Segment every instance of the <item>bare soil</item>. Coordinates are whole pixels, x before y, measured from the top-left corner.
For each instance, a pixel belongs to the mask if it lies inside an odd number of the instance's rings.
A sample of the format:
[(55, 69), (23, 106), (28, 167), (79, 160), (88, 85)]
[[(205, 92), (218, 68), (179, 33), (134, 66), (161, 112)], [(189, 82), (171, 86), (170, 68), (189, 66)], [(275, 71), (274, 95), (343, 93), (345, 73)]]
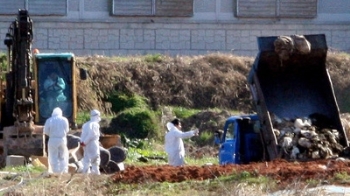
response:
[[(343, 172), (350, 173), (350, 162), (347, 160), (340, 160), (331, 159), (327, 160), (318, 160), (306, 162), (288, 162), (285, 160), (277, 160), (269, 162), (252, 163), (245, 165), (236, 165), (232, 164), (223, 166), (217, 165), (189, 166), (175, 167), (167, 165), (159, 166), (126, 166), (125, 170), (117, 173), (112, 176), (113, 182), (130, 183), (170, 182), (180, 182), (190, 180), (200, 180), (213, 179), (222, 176), (237, 174), (244, 172), (249, 172), (249, 175), (256, 176), (265, 176), (271, 178), (276, 181), (279, 187), (284, 188), (291, 184), (297, 182), (301, 185), (308, 182), (308, 180), (313, 180), (317, 181), (321, 184), (337, 184), (334, 174)], [(341, 183), (344, 187), (350, 185), (350, 183), (342, 181)]]
[[(6, 195), (72, 195), (85, 195), (90, 192), (90, 195), (105, 195), (109, 188), (108, 183), (110, 178), (114, 183), (121, 183), (139, 186), (160, 182), (165, 182), (174, 183), (188, 181), (202, 181), (230, 175), (238, 177), (236, 178), (231, 178), (234, 185), (235, 179), (242, 180), (244, 176), (255, 177), (267, 177), (273, 180), (270, 191), (285, 190), (289, 187), (302, 190), (314, 183), (313, 185), (324, 185), (328, 184), (346, 186), (350, 186), (349, 179), (339, 177), (335, 174), (342, 174), (345, 176), (350, 173), (350, 160), (329, 159), (327, 160), (318, 160), (306, 162), (288, 162), (285, 160), (276, 160), (269, 162), (252, 163), (245, 165), (226, 165), (224, 166), (207, 164), (202, 166), (195, 166), (191, 165), (179, 167), (175, 167), (167, 165), (152, 165), (144, 166), (126, 165), (125, 170), (109, 175), (95, 175), (73, 174), (51, 175), (43, 174), (29, 175), (25, 172), (18, 175), (1, 173), (0, 194), (3, 190)], [(35, 180), (42, 180), (37, 182)]]

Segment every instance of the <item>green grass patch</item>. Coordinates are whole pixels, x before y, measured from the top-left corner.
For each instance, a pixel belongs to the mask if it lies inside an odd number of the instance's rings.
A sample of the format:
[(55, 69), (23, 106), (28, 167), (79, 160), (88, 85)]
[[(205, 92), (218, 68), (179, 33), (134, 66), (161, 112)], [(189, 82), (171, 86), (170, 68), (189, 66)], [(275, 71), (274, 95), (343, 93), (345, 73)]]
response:
[(350, 175), (348, 173), (344, 172), (339, 172), (341, 173), (335, 173), (333, 178), (334, 180), (335, 181), (343, 184), (347, 184), (350, 183)]
[(219, 164), (218, 159), (217, 157), (205, 156), (199, 159), (188, 156), (186, 156), (185, 159), (185, 161), (187, 165), (191, 165), (202, 166), (206, 164)]
[(308, 187), (315, 187), (319, 184), (319, 180), (317, 179), (309, 179), (307, 181), (306, 179), (306, 183), (310, 186)]
[(158, 63), (162, 62), (162, 56), (164, 55), (160, 54), (148, 54), (150, 55), (145, 55), (144, 58), (145, 61), (149, 63)]
[(28, 172), (33, 173), (41, 173), (46, 171), (46, 169), (41, 167), (30, 165), (26, 165), (22, 166), (8, 166), (0, 170), (3, 171), (18, 173)]
[(189, 118), (191, 116), (196, 114), (200, 112), (202, 110), (196, 109), (191, 109), (180, 107), (175, 107), (174, 106), (173, 111), (176, 117), (182, 119)]
[(196, 139), (196, 143), (201, 146), (208, 145), (213, 143), (214, 133), (212, 133), (214, 132), (204, 131), (200, 133), (199, 137), (194, 138)]
[(79, 125), (81, 125), (90, 120), (90, 113), (88, 112), (78, 112), (77, 114), (76, 123)]

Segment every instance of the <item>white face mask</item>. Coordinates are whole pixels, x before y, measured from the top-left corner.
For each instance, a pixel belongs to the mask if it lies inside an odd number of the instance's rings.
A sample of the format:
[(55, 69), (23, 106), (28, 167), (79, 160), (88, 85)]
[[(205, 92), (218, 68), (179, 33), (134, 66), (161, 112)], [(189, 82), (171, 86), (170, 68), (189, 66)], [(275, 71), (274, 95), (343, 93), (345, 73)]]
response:
[(95, 122), (100, 122), (101, 120), (100, 116), (93, 116), (92, 115), (91, 120)]

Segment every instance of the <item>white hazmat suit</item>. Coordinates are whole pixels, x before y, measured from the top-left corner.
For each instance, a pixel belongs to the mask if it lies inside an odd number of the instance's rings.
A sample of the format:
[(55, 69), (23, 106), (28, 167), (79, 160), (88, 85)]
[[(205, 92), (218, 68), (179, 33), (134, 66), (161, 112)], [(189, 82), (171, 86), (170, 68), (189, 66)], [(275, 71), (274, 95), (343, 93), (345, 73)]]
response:
[[(100, 116), (100, 112), (97, 110), (92, 110), (90, 113), (90, 121), (86, 122), (82, 127), (81, 142), (82, 146), (84, 146), (83, 169), (83, 173), (87, 173), (100, 174), (99, 167), (101, 161), (100, 158), (99, 140), (100, 134), (100, 127), (99, 123), (101, 119)], [(90, 169), (90, 165), (91, 167), (91, 172)]]
[(181, 131), (176, 127), (175, 127), (173, 123), (169, 122), (166, 125), (168, 129), (170, 131), (166, 133), (165, 138), (165, 150), (168, 155), (168, 161), (169, 165), (176, 166), (180, 166), (184, 165), (185, 148), (184, 147), (183, 140), (181, 139), (189, 138), (197, 134), (198, 134), (198, 130), (192, 130), (187, 132), (183, 132)]
[(67, 119), (62, 114), (62, 110), (58, 107), (53, 110), (51, 117), (46, 120), (44, 127), (44, 133), (49, 137), (48, 146), (48, 154), (49, 168), (49, 172), (60, 173), (68, 173), (68, 163), (69, 155), (67, 145), (67, 135), (69, 131), (69, 124)]

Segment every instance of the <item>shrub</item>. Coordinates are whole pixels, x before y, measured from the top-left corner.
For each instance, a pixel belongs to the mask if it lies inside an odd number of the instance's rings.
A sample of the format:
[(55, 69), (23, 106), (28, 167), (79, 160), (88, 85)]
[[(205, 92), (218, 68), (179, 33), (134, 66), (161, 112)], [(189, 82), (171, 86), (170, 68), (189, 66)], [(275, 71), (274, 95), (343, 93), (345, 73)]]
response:
[(104, 132), (107, 134), (123, 134), (127, 137), (132, 139), (134, 138), (143, 139), (148, 137), (156, 139), (160, 138), (160, 130), (159, 126), (157, 122), (157, 118), (154, 112), (146, 108), (134, 107), (121, 111), (116, 117), (112, 119), (111, 126)]
[(147, 103), (147, 99), (143, 97), (136, 95), (128, 95), (124, 93), (114, 91), (111, 95), (109, 95), (108, 101), (112, 103), (112, 111), (116, 113), (120, 112), (126, 109), (134, 107), (145, 108), (149, 107), (148, 106)]
[(196, 137), (192, 139), (195, 140), (198, 145), (203, 146), (213, 144), (214, 134), (212, 132), (206, 131), (204, 131), (200, 133), (199, 137)]
[(90, 120), (90, 113), (88, 112), (78, 112), (76, 120), (76, 123), (79, 125), (77, 126), (81, 125)]

